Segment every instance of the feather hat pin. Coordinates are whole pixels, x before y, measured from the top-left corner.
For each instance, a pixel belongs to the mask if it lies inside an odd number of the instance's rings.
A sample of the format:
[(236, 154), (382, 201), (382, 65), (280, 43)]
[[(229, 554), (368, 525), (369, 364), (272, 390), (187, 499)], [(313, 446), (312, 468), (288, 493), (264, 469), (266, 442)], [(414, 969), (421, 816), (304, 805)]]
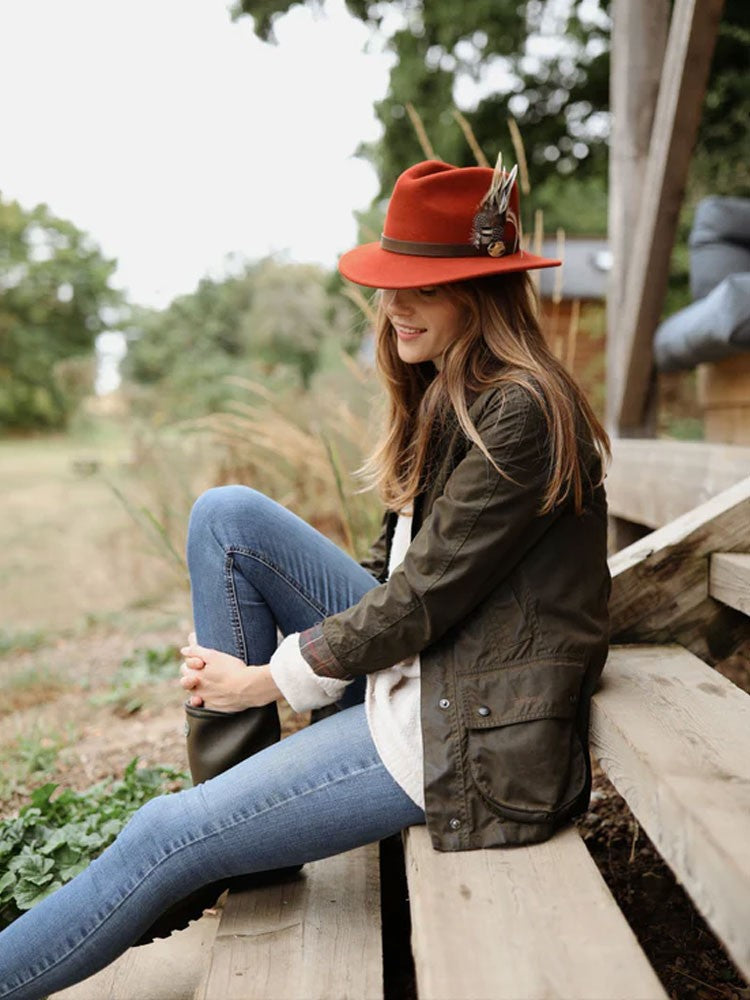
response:
[[(510, 206), (511, 193), (517, 176), (518, 168), (516, 164), (509, 173), (502, 169), (502, 153), (499, 153), (490, 186), (482, 200), (473, 221), (471, 236), (471, 243), (478, 250), (485, 252), (492, 257), (500, 257), (508, 253), (514, 253), (518, 249), (519, 237), (519, 222)], [(512, 223), (514, 232), (513, 245), (508, 248), (505, 233), (507, 220)]]

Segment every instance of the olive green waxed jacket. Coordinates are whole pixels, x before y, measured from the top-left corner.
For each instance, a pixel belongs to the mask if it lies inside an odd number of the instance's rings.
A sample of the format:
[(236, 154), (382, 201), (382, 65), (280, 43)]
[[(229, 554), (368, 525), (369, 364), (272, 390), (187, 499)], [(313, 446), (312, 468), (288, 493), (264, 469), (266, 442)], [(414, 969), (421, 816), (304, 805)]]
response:
[(362, 565), (382, 582), (352, 607), (330, 616), (300, 635), (300, 651), (315, 672), (322, 676), (348, 678), (384, 668), (416, 653), (420, 653), (426, 820), (434, 848), (449, 851), (547, 840), (559, 825), (588, 808), (591, 784), (588, 738), (590, 699), (607, 657), (609, 577), (606, 554), (606, 503), (598, 455), (581, 419), (581, 455), (587, 492), (583, 513), (576, 515), (570, 498), (542, 517), (538, 512), (547, 481), (549, 454), (546, 424), (539, 405), (527, 389), (511, 384), (470, 397), (469, 414), (492, 458), (515, 482), (499, 475), (478, 447), (466, 437), (455, 419), (435, 438), (431, 478), (415, 501), (411, 543), (401, 564), (384, 583), (397, 513), (385, 512), (381, 533)]

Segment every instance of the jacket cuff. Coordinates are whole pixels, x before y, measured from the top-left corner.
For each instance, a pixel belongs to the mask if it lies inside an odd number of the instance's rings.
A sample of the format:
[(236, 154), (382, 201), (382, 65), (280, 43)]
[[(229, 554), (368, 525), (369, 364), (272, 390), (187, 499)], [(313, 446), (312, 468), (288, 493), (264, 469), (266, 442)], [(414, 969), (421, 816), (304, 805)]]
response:
[(290, 633), (281, 642), (271, 657), (269, 664), (271, 676), (284, 697), (295, 712), (301, 712), (330, 705), (340, 699), (349, 682), (328, 677), (320, 677), (311, 668), (300, 652), (299, 633)]
[(348, 675), (333, 653), (323, 632), (323, 623), (320, 622), (299, 634), (299, 649), (310, 669), (319, 678), (344, 679), (353, 680), (352, 676)]

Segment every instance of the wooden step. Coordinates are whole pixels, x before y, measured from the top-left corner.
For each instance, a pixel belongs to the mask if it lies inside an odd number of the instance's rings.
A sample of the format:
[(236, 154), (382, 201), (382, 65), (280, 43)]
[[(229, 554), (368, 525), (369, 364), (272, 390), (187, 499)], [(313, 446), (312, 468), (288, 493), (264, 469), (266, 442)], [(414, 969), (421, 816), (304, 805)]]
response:
[(81, 983), (50, 995), (50, 1000), (139, 1000), (191, 1000), (205, 973), (219, 924), (219, 917), (206, 914), (183, 931), (175, 932), (168, 938), (142, 947), (129, 949), (113, 963)]
[(330, 1000), (337, 997), (352, 1000), (378, 1000), (383, 994), (378, 844), (306, 865), (299, 878), (277, 886), (230, 894), (225, 905), (204, 980), (195, 993), (195, 1000)]
[(537, 1000), (542, 997), (575, 1000), (650, 1000), (667, 996), (574, 826), (561, 829), (547, 842), (523, 847), (442, 853), (434, 850), (425, 827), (411, 827), (404, 836), (412, 922), (412, 942), (420, 1000)]
[(750, 614), (750, 553), (713, 553), (710, 560), (709, 592), (714, 598), (746, 614)]
[(726, 655), (750, 634), (747, 620), (732, 609), (715, 601), (709, 596), (708, 565), (712, 552), (750, 552), (750, 481), (748, 477), (704, 503), (610, 557), (609, 565), (612, 576), (612, 590), (609, 603), (612, 636), (615, 641), (628, 643), (677, 641), (705, 660)]
[(612, 439), (613, 460), (607, 474), (606, 485), (609, 513), (652, 528), (658, 528), (677, 518), (750, 474), (750, 447), (712, 443), (649, 439)]
[(613, 646), (592, 704), (591, 746), (606, 773), (744, 974), (750, 975), (750, 728), (750, 696), (680, 646)]

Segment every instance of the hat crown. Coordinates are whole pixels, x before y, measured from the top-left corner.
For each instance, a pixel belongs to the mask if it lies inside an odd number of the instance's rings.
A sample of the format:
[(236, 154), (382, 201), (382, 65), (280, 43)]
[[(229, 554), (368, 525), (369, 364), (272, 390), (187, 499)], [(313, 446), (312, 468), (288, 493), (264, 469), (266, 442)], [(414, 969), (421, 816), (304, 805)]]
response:
[[(494, 171), (488, 167), (456, 167), (442, 161), (430, 160), (418, 163), (404, 171), (398, 178), (391, 197), (385, 219), (383, 234), (390, 239), (420, 243), (470, 244), (474, 220), (493, 180)], [(510, 196), (509, 215), (519, 218), (518, 184), (514, 182)], [(515, 226), (508, 222), (508, 243), (516, 239)]]

